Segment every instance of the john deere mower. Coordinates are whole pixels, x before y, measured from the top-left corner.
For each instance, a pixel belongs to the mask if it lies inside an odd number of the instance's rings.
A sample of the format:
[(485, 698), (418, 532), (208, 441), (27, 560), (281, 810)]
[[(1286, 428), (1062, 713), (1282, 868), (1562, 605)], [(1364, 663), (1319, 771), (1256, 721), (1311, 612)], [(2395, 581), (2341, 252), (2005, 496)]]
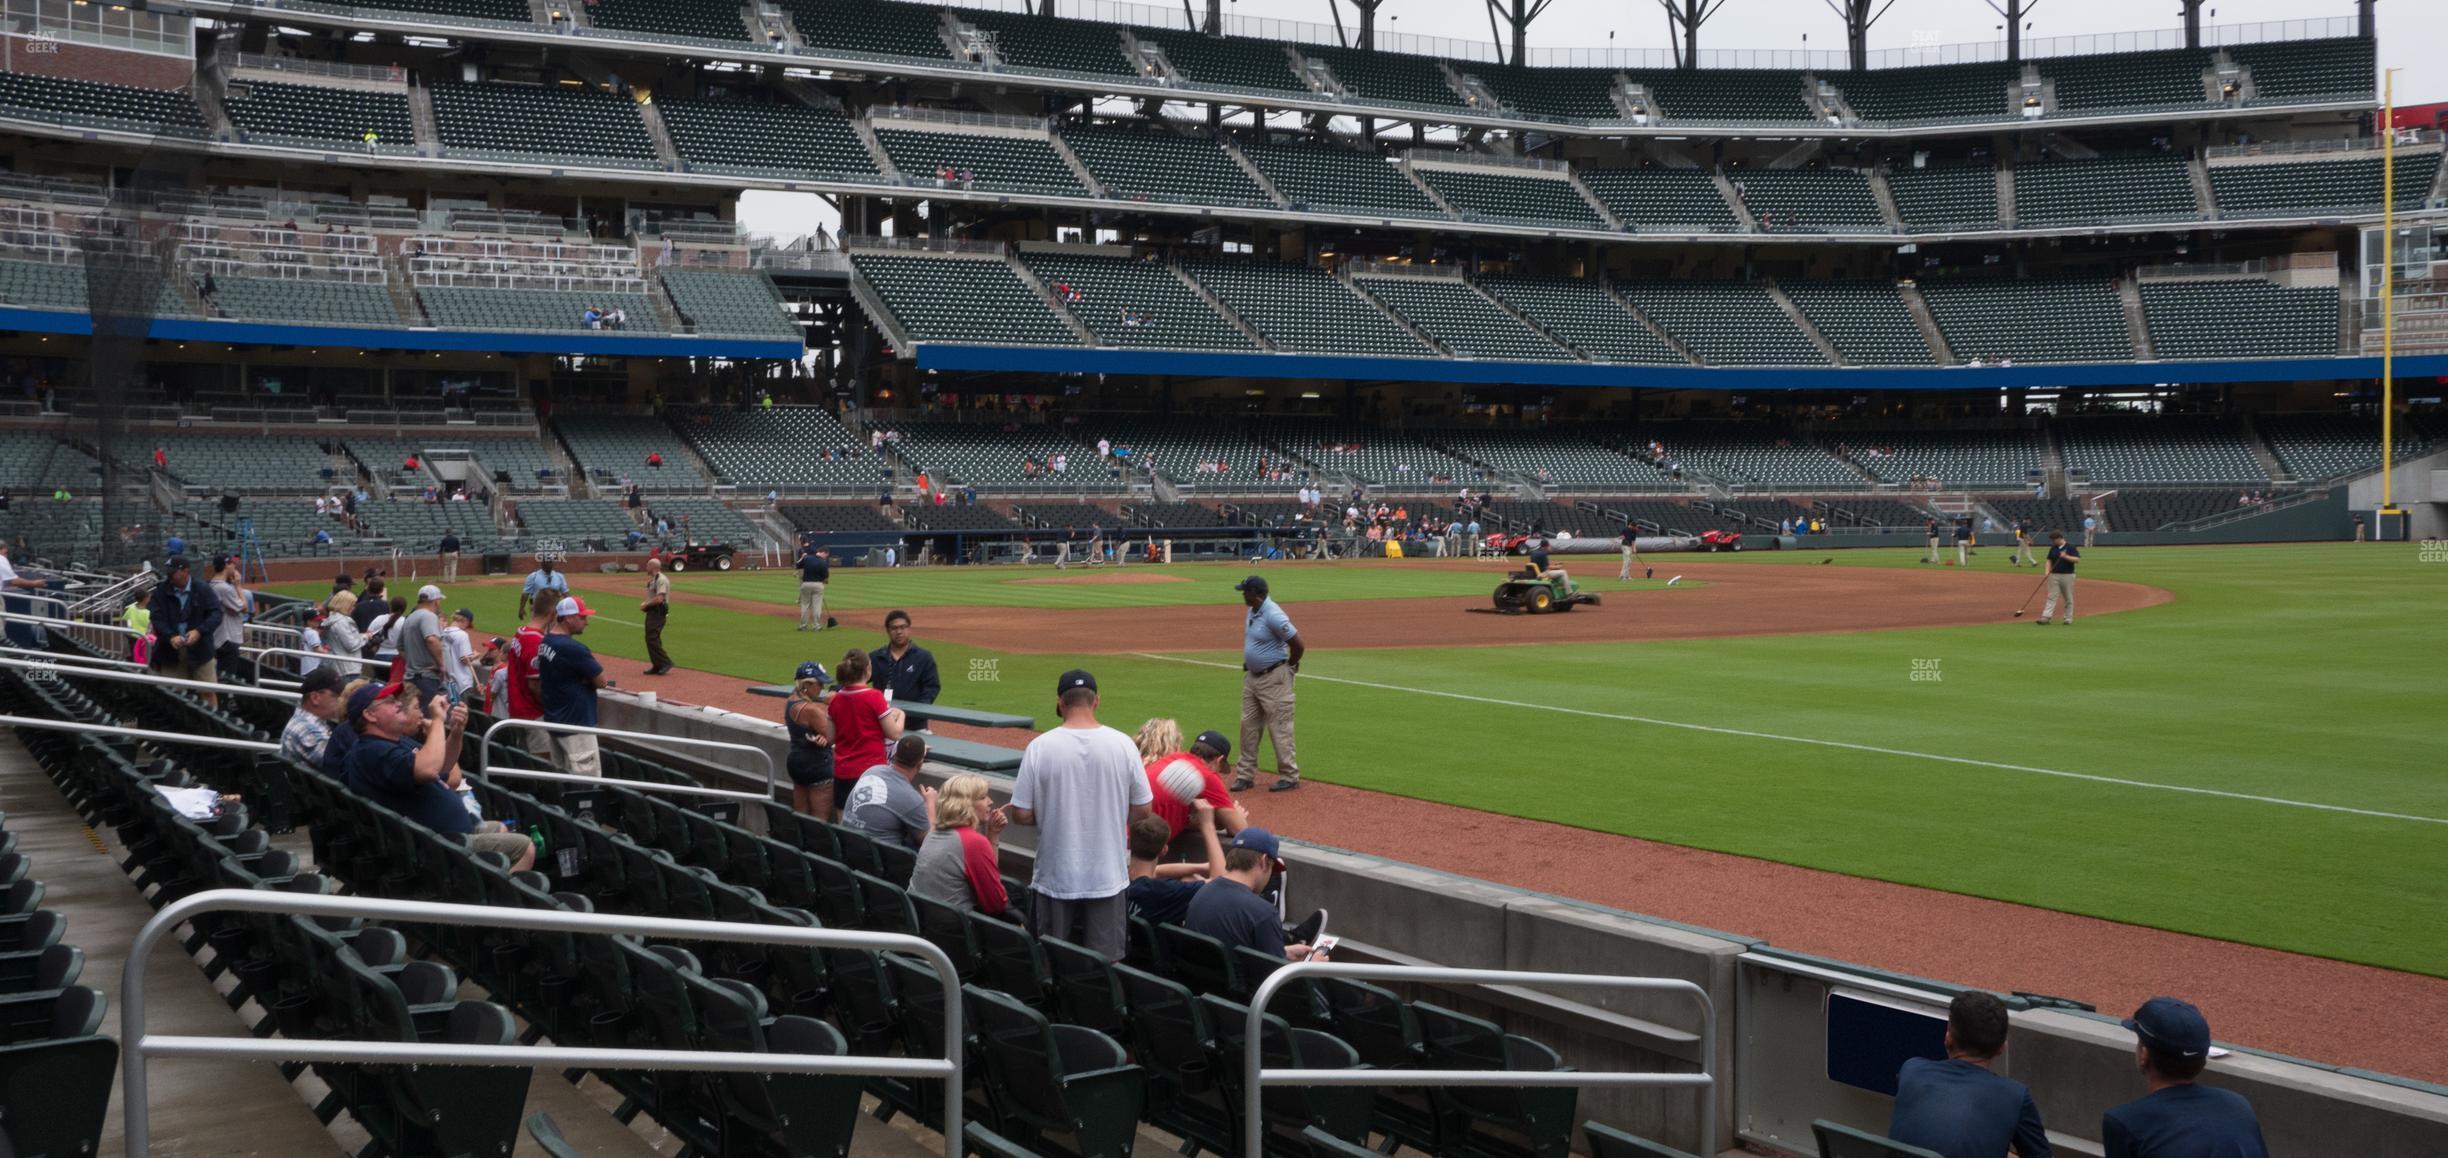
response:
[(1600, 596), (1526, 569), (1510, 576), (1495, 589), (1492, 598), (1494, 611), (1507, 614), (1565, 612), (1580, 604), (1598, 605)]

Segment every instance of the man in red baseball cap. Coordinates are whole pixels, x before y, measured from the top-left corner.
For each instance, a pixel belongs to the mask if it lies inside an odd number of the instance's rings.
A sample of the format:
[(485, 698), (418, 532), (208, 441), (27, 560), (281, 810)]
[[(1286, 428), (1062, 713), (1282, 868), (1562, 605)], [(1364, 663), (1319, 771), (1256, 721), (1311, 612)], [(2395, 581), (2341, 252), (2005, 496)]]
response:
[[(544, 719), (553, 723), (596, 727), (599, 690), (609, 684), (601, 664), (577, 637), (585, 630), (588, 619), (595, 613), (573, 595), (559, 600), (550, 632), (545, 637), (538, 651), (537, 670)], [(566, 771), (579, 775), (601, 776), (601, 765), (597, 739), (593, 734), (556, 733), (555, 740), (563, 755)]]

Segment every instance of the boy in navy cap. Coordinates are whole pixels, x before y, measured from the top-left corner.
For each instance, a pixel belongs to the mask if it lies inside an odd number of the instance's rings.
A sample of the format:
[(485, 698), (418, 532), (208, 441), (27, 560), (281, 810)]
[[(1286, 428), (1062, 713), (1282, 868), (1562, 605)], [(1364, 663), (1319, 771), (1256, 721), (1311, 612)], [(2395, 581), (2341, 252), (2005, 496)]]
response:
[(2149, 1084), (2144, 1097), (2106, 1111), (2101, 1134), (2107, 1158), (2267, 1158), (2268, 1152), (2255, 1113), (2247, 1100), (2232, 1091), (2197, 1085), (2194, 1080), (2207, 1064), (2211, 1038), (2206, 1019), (2195, 1006), (2179, 999), (2163, 996), (2150, 999), (2121, 1024), (2137, 1034), (2136, 1062)]

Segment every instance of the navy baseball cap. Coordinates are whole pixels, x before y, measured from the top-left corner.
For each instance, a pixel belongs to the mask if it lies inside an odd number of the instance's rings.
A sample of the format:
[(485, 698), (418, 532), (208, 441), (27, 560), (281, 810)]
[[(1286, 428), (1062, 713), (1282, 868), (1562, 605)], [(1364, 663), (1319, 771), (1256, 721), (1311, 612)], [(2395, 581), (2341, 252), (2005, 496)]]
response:
[(301, 677), (299, 695), (305, 695), (323, 691), (339, 691), (344, 683), (344, 679), (334, 665), (324, 665)]
[(2134, 1032), (2147, 1044), (2157, 1049), (2187, 1057), (2205, 1057), (2210, 1047), (2211, 1037), (2206, 1018), (2196, 1006), (2175, 997), (2159, 996), (2148, 1000), (2130, 1017), (2120, 1022), (2125, 1028)]
[(1207, 730), (1198, 735), (1193, 744), (1194, 748), (1205, 750), (1218, 757), (1230, 756), (1232, 749), (1232, 741), (1219, 731)]
[(809, 661), (801, 663), (796, 670), (794, 681), (800, 680), (815, 679), (822, 682), (827, 680), (826, 670), (820, 662), (814, 661)]
[(1075, 689), (1084, 688), (1093, 692), (1098, 690), (1097, 681), (1091, 673), (1081, 669), (1073, 669), (1063, 673), (1058, 680), (1058, 695)]
[(165, 573), (172, 573), (189, 568), (190, 564), (186, 557), (182, 555), (172, 555), (166, 559), (164, 569)]
[(1281, 845), (1277, 837), (1263, 829), (1247, 828), (1236, 834), (1228, 847), (1234, 849), (1247, 849), (1258, 851), (1271, 858), (1280, 859)]
[(1235, 590), (1239, 592), (1254, 592), (1263, 596), (1269, 593), (1269, 584), (1264, 577), (1252, 574), (1236, 585)]

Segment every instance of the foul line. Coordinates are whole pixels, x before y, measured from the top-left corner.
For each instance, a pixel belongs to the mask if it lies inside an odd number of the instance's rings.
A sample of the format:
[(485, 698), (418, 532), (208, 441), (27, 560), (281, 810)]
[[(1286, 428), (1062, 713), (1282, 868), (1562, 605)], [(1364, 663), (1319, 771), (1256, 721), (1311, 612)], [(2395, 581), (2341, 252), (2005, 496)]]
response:
[[(2448, 818), (2399, 813), (2183, 785), (2167, 784), (1809, 737), (1803, 737), (1482, 696), (1435, 689), (1423, 689), (1300, 672), (1299, 680), (1340, 684), (1384, 691), (1407, 693), (1498, 706), (1657, 726), (1719, 735), (1793, 743), (1994, 769), (2136, 788), (2158, 790), (2412, 822), (2448, 825)], [(1130, 654), (1146, 659), (1238, 671), (1241, 665), (1143, 652)]]

